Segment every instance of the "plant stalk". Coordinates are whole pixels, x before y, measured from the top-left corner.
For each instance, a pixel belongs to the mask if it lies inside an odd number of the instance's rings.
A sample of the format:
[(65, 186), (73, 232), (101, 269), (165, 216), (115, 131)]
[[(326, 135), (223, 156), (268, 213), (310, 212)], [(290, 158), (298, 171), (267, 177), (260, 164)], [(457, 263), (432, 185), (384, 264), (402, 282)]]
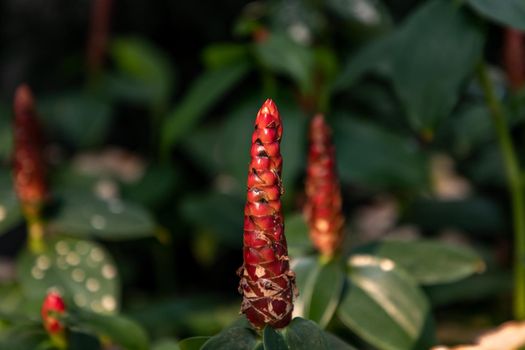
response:
[(509, 130), (508, 124), (503, 107), (500, 101), (496, 96), (494, 86), (488, 74), (486, 65), (483, 62), (478, 65), (478, 77), (484, 92), (486, 102), (491, 114), (499, 146), (503, 157), (504, 166), (507, 180), (507, 184), (511, 199), (513, 221), (514, 241), (514, 271), (513, 311), (515, 320), (525, 320), (525, 203), (523, 182), (519, 163)]

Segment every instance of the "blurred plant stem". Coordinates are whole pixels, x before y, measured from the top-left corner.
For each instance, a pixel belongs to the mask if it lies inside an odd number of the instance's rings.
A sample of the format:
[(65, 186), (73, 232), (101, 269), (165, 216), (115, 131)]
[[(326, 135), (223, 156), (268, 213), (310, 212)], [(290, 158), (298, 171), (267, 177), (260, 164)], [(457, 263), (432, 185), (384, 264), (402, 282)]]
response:
[(514, 235), (514, 306), (513, 304), (514, 318), (517, 320), (525, 320), (525, 205), (523, 189), (524, 190), (520, 167), (516, 154), (515, 148), (512, 141), (504, 109), (500, 101), (496, 96), (494, 86), (489, 76), (486, 64), (483, 62), (478, 65), (477, 71), (479, 81), (483, 89), (486, 103), (490, 111), (495, 129), (499, 145), (502, 155), (507, 179), (507, 183), (511, 198)]

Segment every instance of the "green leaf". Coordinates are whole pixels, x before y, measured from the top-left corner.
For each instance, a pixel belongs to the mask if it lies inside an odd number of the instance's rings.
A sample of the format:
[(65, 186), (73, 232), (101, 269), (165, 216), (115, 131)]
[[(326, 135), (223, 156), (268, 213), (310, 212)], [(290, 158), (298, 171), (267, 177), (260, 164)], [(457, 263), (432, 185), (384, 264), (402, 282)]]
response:
[(425, 3), (408, 18), (397, 31), (372, 43), (350, 60), (333, 89), (339, 90), (355, 83), (357, 79), (369, 70), (375, 70), (391, 79), (394, 89), (404, 106), (409, 123), (415, 130), (426, 133), (431, 133), (440, 120), (449, 115), (458, 100), (460, 89), (473, 71), (482, 54), (484, 36), (480, 26), (463, 8), (452, 1), (433, 0)]
[(518, 29), (525, 30), (525, 3), (521, 0), (507, 0), (503, 1), (491, 0), (467, 0), (468, 4), (474, 8), (479, 14), (501, 24), (510, 26)]
[(398, 38), (397, 45), (398, 54), (393, 63), (392, 80), (397, 93), (405, 107), (409, 121), (414, 129), (421, 131), (434, 128), (439, 120), (449, 115), (459, 97), (459, 90), (472, 73), (482, 54), (484, 39), (483, 33), (477, 22), (465, 11), (453, 1), (434, 0), (427, 3), (418, 9), (403, 25)]
[(240, 247), (242, 240), (238, 238), (242, 231), (243, 216), (238, 214), (242, 212), (243, 205), (243, 200), (234, 196), (210, 192), (211, 193), (205, 195), (191, 196), (186, 198), (181, 204), (181, 215), (187, 220), (195, 226), (211, 233), (221, 242), (233, 247)]
[(225, 67), (204, 73), (194, 81), (185, 95), (175, 108), (167, 116), (162, 132), (162, 148), (165, 154), (184, 136), (190, 132), (193, 128), (211, 107), (215, 104), (245, 76), (249, 70), (249, 65), (245, 63)]
[(179, 346), (180, 350), (200, 350), (203, 345), (210, 339), (210, 337), (198, 336), (197, 337), (193, 337), (185, 339), (179, 342)]
[(93, 334), (111, 339), (111, 341), (123, 347), (127, 350), (146, 350), (150, 349), (148, 337), (142, 327), (132, 320), (120, 315), (103, 315), (82, 310), (78, 310), (69, 316), (69, 322), (75, 327)]
[(373, 124), (343, 115), (336, 115), (337, 120), (333, 123), (334, 139), (337, 150), (336, 154), (339, 171), (342, 181), (360, 184), (373, 187), (386, 188), (390, 187), (397, 188), (424, 188), (427, 184), (427, 161), (424, 154), (418, 149), (416, 144), (407, 139), (388, 130), (380, 128)]
[(443, 306), (461, 303), (471, 303), (488, 300), (493, 300), (499, 296), (511, 293), (513, 284), (512, 274), (510, 271), (494, 270), (470, 277), (453, 283), (438, 285), (434, 285), (424, 288), (433, 306)]
[(372, 243), (356, 249), (356, 252), (372, 254), (381, 257), (390, 259), (410, 274), (418, 283), (428, 285), (452, 282), (459, 280), (484, 270), (485, 265), (481, 257), (468, 247), (446, 244), (436, 241), (404, 241), (386, 240), (380, 242)]
[(292, 214), (289, 214), (285, 216), (286, 235), (289, 252), (291, 256), (300, 256), (309, 251), (313, 250), (312, 244), (309, 238), (309, 229), (303, 214), (301, 213), (296, 213)]
[(7, 171), (0, 170), (0, 236), (13, 228), (22, 221), (23, 217), (20, 209), (20, 205), (17, 197), (14, 191), (11, 176)]
[(349, 260), (348, 288), (340, 306), (338, 310), (338, 314), (343, 323), (366, 341), (381, 350), (400, 350), (429, 348), (429, 344), (421, 344), (420, 341), (433, 341), (419, 338), (427, 326), (429, 315), (429, 307), (426, 298), (413, 279), (403, 270), (396, 266), (393, 261), (368, 255), (354, 255)]
[(285, 74), (296, 82), (299, 87), (304, 91), (308, 91), (313, 87), (312, 74), (314, 63), (314, 57), (313, 52), (306, 47), (299, 44), (283, 34), (272, 33), (267, 40), (255, 44), (254, 51), (257, 58), (265, 67), (277, 73)]
[(59, 95), (51, 96), (39, 99), (39, 109), (45, 126), (48, 131), (50, 138), (62, 140), (73, 146), (80, 148), (86, 148), (98, 146), (105, 142), (110, 128), (112, 113), (112, 106), (106, 101), (96, 96), (79, 91)]
[(114, 313), (119, 309), (120, 286), (117, 269), (113, 260), (108, 252), (101, 245), (94, 242), (75, 239), (58, 237), (45, 243), (47, 248), (43, 253), (35, 254), (26, 250), (19, 256), (17, 274), (25, 296), (34, 304), (35, 308), (39, 308), (49, 289), (58, 289), (69, 303), (85, 309), (103, 313)]
[(155, 228), (155, 224), (151, 215), (141, 206), (118, 199), (105, 200), (99, 199), (91, 195), (79, 192), (67, 191), (60, 196), (61, 201), (58, 210), (49, 222), (52, 231), (62, 234), (72, 235), (82, 237), (95, 237), (108, 240), (123, 240), (141, 238), (151, 236)]
[(19, 324), (14, 327), (0, 333), (0, 349), (19, 350), (48, 350), (50, 345), (45, 345), (49, 338), (49, 337), (39, 323), (31, 323), (25, 324)]
[(317, 258), (308, 258), (294, 259), (292, 263), (292, 268), (296, 273), (297, 284), (300, 294), (295, 303), (294, 315), (298, 315), (316, 322), (323, 328), (327, 326), (333, 315), (339, 303), (344, 284), (345, 277), (343, 272), (343, 268), (338, 260), (333, 260), (326, 263)]
[(438, 230), (448, 228), (455, 228), (472, 232), (491, 232), (499, 230), (504, 227), (505, 221), (502, 210), (497, 203), (482, 197), (474, 197), (458, 200), (444, 200), (422, 199), (415, 201), (408, 211), (408, 220), (416, 224), (425, 230)]
[(119, 97), (138, 99), (163, 107), (170, 96), (173, 84), (173, 73), (167, 56), (144, 39), (128, 37), (115, 39), (111, 45), (110, 51), (118, 71), (118, 76), (110, 82), (112, 92)]
[(345, 342), (336, 336), (330, 333), (326, 332), (323, 333), (328, 345), (329, 350), (357, 350), (357, 349), (350, 345), (345, 343)]
[(253, 350), (257, 345), (257, 336), (254, 330), (246, 327), (238, 326), (234, 326), (225, 330), (211, 338), (202, 346), (201, 350)]
[(324, 2), (327, 9), (333, 16), (341, 21), (345, 29), (342, 34), (349, 36), (352, 39), (362, 40), (387, 30), (391, 27), (392, 21), (391, 17), (383, 3), (378, 1), (366, 0), (329, 0)]
[(216, 69), (235, 64), (241, 63), (250, 59), (248, 55), (249, 51), (247, 46), (243, 44), (227, 43), (217, 43), (206, 47), (203, 52), (203, 60), (208, 69)]
[(23, 312), (24, 306), (24, 301), (22, 292), (20, 287), (18, 284), (12, 283), (6, 284), (5, 282), (0, 285), (0, 320), (9, 318), (9, 316), (15, 316)]
[(263, 331), (263, 340), (264, 350), (288, 350), (286, 343), (281, 333), (270, 326), (267, 325)]
[(321, 329), (312, 321), (297, 317), (292, 320), (292, 322), (285, 328), (285, 339), (289, 349), (292, 350), (308, 350), (312, 349), (321, 350), (330, 350), (328, 343)]
[(378, 72), (382, 75), (387, 76), (392, 73), (392, 58), (385, 53), (392, 53), (396, 52), (396, 37), (392, 34), (383, 36), (371, 42), (355, 54), (351, 58), (344, 66), (341, 73), (335, 81), (332, 88), (334, 92), (339, 92), (356, 84), (362, 76), (370, 71)]

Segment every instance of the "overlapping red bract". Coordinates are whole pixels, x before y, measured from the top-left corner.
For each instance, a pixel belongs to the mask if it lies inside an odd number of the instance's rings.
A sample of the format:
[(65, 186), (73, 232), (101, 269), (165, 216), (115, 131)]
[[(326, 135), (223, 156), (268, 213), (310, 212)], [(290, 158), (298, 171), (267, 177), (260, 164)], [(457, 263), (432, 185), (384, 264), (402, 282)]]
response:
[(308, 158), (306, 185), (307, 202), (305, 208), (305, 215), (310, 228), (310, 237), (315, 246), (323, 255), (332, 256), (337, 250), (340, 245), (344, 220), (342, 213), (342, 202), (339, 181), (336, 171), (335, 148), (332, 142), (330, 128), (326, 123), (323, 115), (319, 114), (311, 120), (310, 137), (310, 146)]
[(272, 100), (267, 99), (257, 114), (252, 140), (251, 155), (247, 185), (248, 189), (245, 209), (244, 234), (244, 265), (238, 270), (241, 278), (239, 292), (243, 294), (242, 310), (255, 328), (259, 329), (268, 324), (276, 328), (285, 327), (290, 322), (293, 308), (293, 299), (296, 292), (295, 285), (295, 276), (289, 267), (289, 261), (285, 236), (280, 197), (282, 193), (281, 177), (282, 159), (280, 152), (280, 142), (282, 134), (282, 128), (280, 116), (276, 106)]
[(41, 315), (43, 322), (44, 327), (48, 333), (52, 334), (56, 334), (64, 331), (64, 326), (60, 319), (60, 317), (64, 315), (66, 311), (66, 307), (64, 301), (62, 297), (59, 293), (55, 291), (50, 291), (46, 296), (42, 305), (41, 311)]
[(14, 106), (14, 184), (18, 196), (23, 206), (38, 206), (42, 204), (47, 196), (46, 169), (42, 153), (42, 149), (43, 145), (40, 126), (37, 119), (34, 104), (34, 99), (30, 89), (27, 85), (22, 85), (15, 91)]

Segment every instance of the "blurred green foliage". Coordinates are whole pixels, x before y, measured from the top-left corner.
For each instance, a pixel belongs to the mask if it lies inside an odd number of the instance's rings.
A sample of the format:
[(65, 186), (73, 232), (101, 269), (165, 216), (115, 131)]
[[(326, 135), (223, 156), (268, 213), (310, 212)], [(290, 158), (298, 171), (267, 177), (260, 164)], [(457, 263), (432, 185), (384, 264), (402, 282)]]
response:
[[(435, 342), (434, 325), (477, 308), (486, 322), (495, 324), (510, 317), (508, 306), (511, 230), (504, 171), (490, 116), (474, 73), (480, 61), (489, 61), (491, 78), (509, 118), (509, 129), (519, 150), (524, 147), (525, 92), (509, 88), (500, 57), (502, 29), (507, 26), (525, 30), (525, 7), (521, 1), (388, 0), (293, 0), (206, 2), (114, 2), (103, 68), (95, 74), (83, 62), (91, 2), (84, 0), (78, 9), (53, 10), (61, 1), (46, 2), (6, 0), (0, 4), (1, 47), (0, 110), (0, 271), (8, 271), (19, 255), (18, 273), (0, 273), (0, 347), (27, 349), (46, 338), (36, 321), (38, 300), (59, 279), (76, 308), (71, 315), (72, 344), (100, 341), (91, 336), (102, 332), (110, 341), (128, 349), (211, 349), (239, 333), (253, 340), (249, 348), (274, 349), (291, 344), (305, 332), (313, 332), (326, 349), (349, 349), (339, 340), (300, 320), (283, 334), (265, 330), (262, 341), (239, 323), (213, 338), (180, 339), (192, 336), (211, 336), (235, 320), (238, 304), (236, 268), (241, 265), (243, 209), (251, 130), (258, 107), (268, 96), (275, 100), (283, 117), (283, 199), (290, 252), (298, 270), (302, 308), (308, 317), (362, 349), (422, 349)], [(83, 309), (73, 298), (90, 286), (77, 286), (68, 267), (55, 266), (58, 252), (52, 251), (49, 278), (34, 272), (38, 257), (24, 252), (25, 228), (10, 177), (12, 146), (11, 101), (15, 87), (24, 81), (33, 87), (48, 143), (45, 149), (54, 196), (47, 215), (50, 229), (63, 240), (77, 240), (101, 249), (118, 271), (113, 284), (98, 289)], [(325, 113), (333, 131), (347, 223), (344, 268), (325, 265), (306, 253), (313, 251), (301, 215), (309, 117), (318, 112)], [(122, 315), (104, 316), (92, 312), (109, 295), (122, 310)], [(475, 251), (482, 252), (488, 273), (457, 281), (484, 266)], [(98, 280), (99, 266), (85, 266)], [(393, 204), (386, 209), (379, 205), (385, 197)], [(397, 265), (387, 271), (381, 268), (393, 261)], [(381, 237), (406, 239), (375, 242)], [(28, 325), (18, 322), (29, 314)], [(406, 238), (433, 239), (414, 242)], [(75, 266), (89, 263), (81, 259)]]

